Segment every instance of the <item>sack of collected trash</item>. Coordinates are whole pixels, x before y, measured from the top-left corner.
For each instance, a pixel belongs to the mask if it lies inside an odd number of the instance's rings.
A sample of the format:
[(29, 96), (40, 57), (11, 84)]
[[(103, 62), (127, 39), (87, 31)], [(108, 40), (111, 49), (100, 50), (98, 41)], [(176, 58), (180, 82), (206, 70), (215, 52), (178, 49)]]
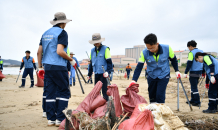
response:
[(137, 94), (139, 91), (138, 86), (139, 88), (139, 84), (134, 84), (132, 85), (126, 89), (126, 95), (121, 96), (121, 100), (124, 110), (125, 113), (129, 112), (127, 113), (129, 113), (128, 116), (132, 116), (131, 115), (134, 110), (136, 106), (137, 105), (141, 103), (147, 103), (147, 101), (141, 96)]
[(124, 78), (127, 78), (127, 73), (124, 73)]
[(139, 103), (135, 108), (130, 118), (131, 119), (126, 120), (119, 125), (118, 129), (121, 130), (154, 130), (154, 123), (153, 116), (151, 111), (147, 109), (141, 110), (139, 106)]
[(113, 85), (110, 85), (106, 88), (108, 88), (107, 93), (108, 96), (112, 96), (113, 97), (115, 109), (116, 115), (118, 117), (123, 113), (122, 108), (120, 101), (120, 97), (118, 88), (116, 84), (111, 84)]
[(0, 70), (0, 79), (6, 78), (5, 77)]
[[(106, 110), (105, 112), (104, 110), (106, 106), (106, 101), (102, 96), (101, 98), (100, 92), (103, 84), (100, 80), (99, 83), (98, 81), (93, 89), (80, 104), (77, 108), (77, 109), (72, 112), (73, 117), (73, 121), (75, 129), (77, 130), (79, 129), (79, 125), (80, 121), (78, 119), (83, 117), (78, 117), (76, 116), (81, 116), (81, 113), (87, 113), (85, 114), (92, 118), (100, 118), (105, 115)], [(65, 128), (65, 124), (66, 120), (63, 120), (60, 126), (59, 125), (59, 130), (64, 130)], [(70, 130), (74, 130), (74, 128), (72, 126)]]
[(44, 80), (39, 77), (37, 72), (36, 71), (37, 79), (37, 84), (36, 82), (35, 86), (40, 87), (44, 87)]

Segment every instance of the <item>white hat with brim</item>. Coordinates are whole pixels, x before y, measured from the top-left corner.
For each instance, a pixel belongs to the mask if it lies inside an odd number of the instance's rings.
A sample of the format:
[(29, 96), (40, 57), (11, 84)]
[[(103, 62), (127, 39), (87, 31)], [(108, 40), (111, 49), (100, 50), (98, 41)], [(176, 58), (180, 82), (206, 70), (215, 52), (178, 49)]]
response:
[(53, 25), (55, 25), (61, 23), (67, 23), (73, 20), (69, 19), (67, 19), (65, 13), (61, 12), (57, 12), (54, 16), (56, 17), (54, 19), (49, 22)]
[(89, 40), (89, 43), (91, 44), (102, 43), (100, 42), (105, 41), (105, 38), (101, 38), (101, 37), (100, 33), (94, 33), (92, 36), (92, 40)]

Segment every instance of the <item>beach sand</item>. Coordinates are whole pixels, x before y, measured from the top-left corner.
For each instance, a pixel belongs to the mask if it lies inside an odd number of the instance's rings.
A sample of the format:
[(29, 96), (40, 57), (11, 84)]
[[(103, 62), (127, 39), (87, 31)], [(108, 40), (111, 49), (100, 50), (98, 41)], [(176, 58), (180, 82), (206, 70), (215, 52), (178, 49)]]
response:
[[(57, 127), (53, 126), (54, 127), (47, 127), (47, 118), (42, 118), (42, 99), (43, 87), (38, 87), (34, 86), (34, 88), (29, 88), (30, 84), (30, 79), (31, 78), (27, 77), (26, 82), (26, 88), (18, 88), (19, 85), (21, 85), (21, 75), (17, 83), (16, 82), (17, 75), (5, 75), (6, 77), (0, 84), (0, 129), (3, 130), (46, 130), (57, 130)], [(190, 111), (189, 106), (185, 103), (186, 99), (182, 90), (181, 85), (180, 86), (180, 112), (177, 111), (177, 78), (171, 78), (167, 88), (166, 95), (166, 104), (173, 110), (176, 115), (183, 116), (190, 118), (199, 119), (204, 117), (209, 118), (218, 116), (218, 114), (203, 114), (201, 110), (207, 109), (208, 105), (208, 97), (204, 98), (201, 109), (197, 107), (192, 107), (194, 111)], [(71, 99), (70, 97), (68, 108), (72, 109), (76, 109), (77, 107), (83, 100), (93, 88), (95, 86), (92, 84), (85, 84), (82, 82), (85, 93), (86, 94), (82, 94), (78, 80), (77, 79), (76, 86), (71, 86)], [(121, 79), (115, 76), (111, 83), (117, 84), (118, 88), (119, 88), (120, 96), (125, 94), (125, 90), (128, 86), (131, 80), (127, 80), (123, 78)], [(138, 80), (139, 86), (139, 94), (141, 95), (149, 102), (147, 87), (148, 87), (147, 82), (143, 77)], [(183, 79), (184, 85), (190, 100), (190, 87), (188, 79)], [(204, 85), (200, 89), (200, 94), (204, 93)], [(35, 75), (35, 85), (37, 80)]]

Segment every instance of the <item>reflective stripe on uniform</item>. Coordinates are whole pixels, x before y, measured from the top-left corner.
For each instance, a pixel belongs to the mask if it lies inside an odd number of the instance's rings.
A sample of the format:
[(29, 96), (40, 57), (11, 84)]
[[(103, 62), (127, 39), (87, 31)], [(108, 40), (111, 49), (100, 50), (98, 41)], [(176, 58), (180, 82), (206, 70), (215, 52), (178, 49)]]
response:
[(69, 99), (63, 98), (59, 98), (59, 100), (65, 101), (69, 101)]
[(200, 92), (193, 92), (193, 94), (198, 94)]
[(54, 99), (46, 99), (46, 102), (56, 102), (56, 100)]
[(46, 98), (46, 96), (43, 96), (43, 98)]
[(209, 98), (209, 100), (216, 101), (216, 99)]
[(21, 79), (25, 79), (27, 78), (23, 78)]

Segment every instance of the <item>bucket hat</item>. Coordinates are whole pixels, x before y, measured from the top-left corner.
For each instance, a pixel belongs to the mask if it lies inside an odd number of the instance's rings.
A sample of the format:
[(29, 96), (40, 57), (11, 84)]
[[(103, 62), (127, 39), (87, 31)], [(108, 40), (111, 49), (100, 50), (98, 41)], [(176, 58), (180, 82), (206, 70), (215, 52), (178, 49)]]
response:
[(56, 12), (54, 16), (55, 18), (49, 22), (53, 25), (55, 25), (61, 23), (67, 23), (73, 20), (69, 19), (67, 19), (65, 13), (61, 12), (57, 12), (57, 14)]
[(94, 33), (92, 36), (92, 40), (89, 40), (90, 45), (91, 44), (100, 43), (103, 41), (105, 41), (105, 38), (101, 38), (101, 37), (100, 33)]

